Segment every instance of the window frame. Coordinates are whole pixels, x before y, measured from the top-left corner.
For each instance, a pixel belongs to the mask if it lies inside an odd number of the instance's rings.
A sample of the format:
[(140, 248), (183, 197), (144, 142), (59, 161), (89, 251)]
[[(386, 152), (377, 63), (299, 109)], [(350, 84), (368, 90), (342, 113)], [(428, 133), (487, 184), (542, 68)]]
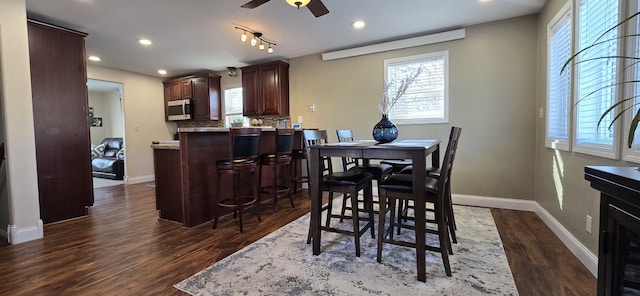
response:
[[(569, 56), (573, 53), (572, 49), (573, 39), (573, 28), (574, 24), (573, 19), (573, 8), (572, 1), (568, 1), (558, 12), (547, 25), (547, 78), (546, 105), (547, 115), (545, 121), (545, 147), (566, 151), (571, 151), (572, 136), (573, 132), (572, 127), (571, 113), (573, 93), (572, 80), (573, 80), (572, 71), (565, 71), (568, 76), (568, 93), (566, 98), (561, 99), (566, 100), (565, 104), (568, 111), (565, 118), (559, 120), (565, 120), (567, 127), (567, 137), (565, 138), (550, 135), (550, 128), (552, 128), (552, 119), (550, 115), (552, 109), (551, 105), (557, 105), (552, 101), (551, 92), (551, 80), (552, 76), (557, 69), (552, 67), (552, 62), (551, 45), (557, 27), (565, 21), (568, 16), (569, 20)], [(560, 80), (560, 73), (555, 73)], [(561, 101), (558, 105), (563, 104)]]
[[(386, 82), (388, 78), (388, 70), (390, 66), (401, 64), (407, 64), (407, 62), (415, 61), (419, 63), (425, 60), (432, 60), (435, 58), (441, 57), (443, 61), (443, 75), (442, 79), (443, 83), (443, 118), (434, 118), (414, 117), (406, 119), (393, 118), (390, 111), (389, 118), (394, 124), (399, 125), (428, 124), (440, 124), (449, 122), (449, 51), (441, 51), (436, 52), (428, 53), (384, 60), (384, 77)], [(425, 74), (424, 71), (421, 76)]]
[[(582, 139), (579, 135), (579, 119), (581, 107), (586, 107), (583, 105), (578, 105), (582, 102), (580, 97), (581, 95), (577, 88), (581, 85), (578, 71), (576, 67), (572, 67), (573, 76), (572, 87), (574, 110), (572, 118), (573, 126), (573, 137), (572, 144), (574, 152), (606, 158), (613, 159), (620, 159), (620, 120), (616, 121), (611, 128), (612, 140), (611, 144), (603, 144), (592, 142), (586, 142), (582, 143)], [(582, 1), (595, 1), (593, 0), (577, 0), (577, 5), (574, 16), (574, 45), (574, 54), (580, 50), (580, 18)], [(620, 68), (620, 62), (616, 60), (616, 64), (614, 72), (616, 76), (614, 83), (621, 81), (621, 75), (618, 75)], [(615, 93), (614, 98), (615, 102), (619, 101), (621, 90), (617, 85), (612, 88)], [(617, 23), (620, 19), (621, 1), (616, 0), (618, 7)], [(616, 50), (618, 55), (625, 50), (624, 46), (616, 45)], [(600, 116), (599, 112), (595, 117), (590, 119), (597, 121)]]

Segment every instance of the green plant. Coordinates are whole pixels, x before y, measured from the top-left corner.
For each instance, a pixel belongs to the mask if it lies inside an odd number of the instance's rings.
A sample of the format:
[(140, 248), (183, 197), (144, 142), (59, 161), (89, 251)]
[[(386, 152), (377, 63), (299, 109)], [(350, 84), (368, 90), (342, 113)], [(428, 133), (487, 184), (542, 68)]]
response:
[[(594, 57), (588, 59), (580, 60), (579, 56), (599, 45), (615, 40), (619, 40), (628, 39), (635, 40), (640, 34), (627, 34), (608, 39), (603, 39), (608, 33), (621, 27), (640, 15), (640, 12), (636, 12), (607, 30), (598, 37), (593, 43), (574, 54), (566, 61), (561, 70), (561, 73), (568, 69), (568, 66), (600, 59), (620, 59), (626, 61), (631, 61), (625, 69), (637, 65), (640, 60), (638, 56), (638, 51), (635, 51), (635, 55), (616, 55), (612, 56), (608, 55)], [(640, 96), (640, 95), (633, 94), (632, 96), (622, 99), (606, 109), (601, 115), (596, 126), (600, 128), (601, 122), (611, 114), (615, 114), (608, 128), (610, 129), (618, 119), (620, 119), (625, 112), (630, 110), (633, 111), (634, 107), (640, 103), (633, 102), (634, 99)], [(604, 89), (630, 84), (633, 85), (640, 82), (640, 80), (632, 79), (628, 79), (604, 86), (593, 91), (578, 100), (574, 106), (581, 102), (586, 98)], [(636, 130), (640, 121), (640, 108), (634, 116), (630, 124), (629, 132), (627, 140), (628, 147), (631, 148), (633, 143)], [(625, 104), (628, 102), (632, 104)]]
[(238, 118), (236, 118), (231, 121), (234, 123), (242, 123), (240, 124), (244, 123), (244, 118), (242, 117)]

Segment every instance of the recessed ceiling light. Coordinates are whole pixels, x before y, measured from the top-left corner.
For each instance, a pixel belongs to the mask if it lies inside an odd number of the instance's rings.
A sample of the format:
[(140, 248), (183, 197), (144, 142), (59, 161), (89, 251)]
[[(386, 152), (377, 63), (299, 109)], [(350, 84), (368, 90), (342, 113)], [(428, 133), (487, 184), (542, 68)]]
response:
[(89, 56), (88, 59), (92, 61), (101, 61), (100, 57), (96, 56)]
[(138, 42), (143, 45), (148, 46), (152, 44), (151, 40), (147, 39), (139, 39)]
[(162, 75), (166, 75), (167, 73), (167, 71), (162, 69), (158, 70), (158, 73)]
[(360, 20), (356, 21), (355, 20), (352, 24), (353, 27), (357, 29), (363, 28), (365, 26), (365, 22)]

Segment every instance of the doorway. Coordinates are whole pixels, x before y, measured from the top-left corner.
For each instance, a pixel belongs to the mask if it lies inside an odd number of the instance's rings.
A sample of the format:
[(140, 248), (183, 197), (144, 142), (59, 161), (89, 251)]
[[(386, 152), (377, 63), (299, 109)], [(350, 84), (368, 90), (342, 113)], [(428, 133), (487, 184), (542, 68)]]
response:
[[(114, 157), (114, 159), (121, 159), (125, 165), (120, 165), (117, 170), (118, 165), (112, 166), (115, 171), (123, 170), (115, 175), (110, 174), (111, 169), (103, 171), (103, 168), (97, 168), (92, 164), (93, 176), (93, 188), (98, 188), (125, 184), (126, 176), (125, 132), (123, 102), (123, 83), (92, 79), (88, 79), (87, 83), (89, 110), (90, 132), (92, 159), (95, 157)], [(120, 151), (114, 151), (110, 152), (104, 151), (104, 139), (122, 138), (122, 145)], [(95, 148), (101, 146), (102, 148)]]

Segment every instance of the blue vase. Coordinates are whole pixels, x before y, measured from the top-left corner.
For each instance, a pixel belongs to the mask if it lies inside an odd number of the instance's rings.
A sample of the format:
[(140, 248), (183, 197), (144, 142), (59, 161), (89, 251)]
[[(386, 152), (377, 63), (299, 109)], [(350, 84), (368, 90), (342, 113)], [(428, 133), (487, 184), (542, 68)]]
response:
[(385, 114), (383, 114), (381, 119), (374, 127), (372, 132), (374, 140), (380, 143), (386, 143), (391, 142), (397, 139), (398, 135), (398, 130), (395, 124), (388, 120), (388, 116)]

